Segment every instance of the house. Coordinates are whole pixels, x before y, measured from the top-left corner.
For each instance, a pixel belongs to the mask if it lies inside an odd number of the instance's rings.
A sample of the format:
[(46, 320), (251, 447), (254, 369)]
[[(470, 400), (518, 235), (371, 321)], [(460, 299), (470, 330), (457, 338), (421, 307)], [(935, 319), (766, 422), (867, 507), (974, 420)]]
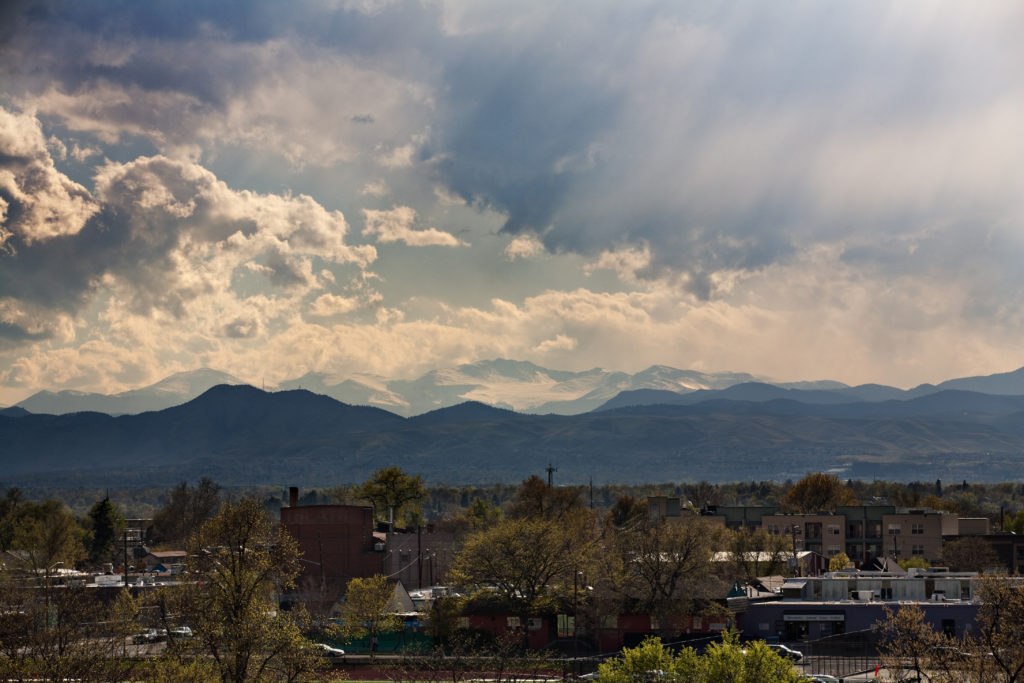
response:
[(187, 553), (185, 550), (170, 550), (168, 551), (151, 551), (142, 558), (142, 562), (145, 567), (145, 571), (150, 572), (156, 571), (165, 572), (176, 573), (180, 572), (181, 567), (186, 563)]

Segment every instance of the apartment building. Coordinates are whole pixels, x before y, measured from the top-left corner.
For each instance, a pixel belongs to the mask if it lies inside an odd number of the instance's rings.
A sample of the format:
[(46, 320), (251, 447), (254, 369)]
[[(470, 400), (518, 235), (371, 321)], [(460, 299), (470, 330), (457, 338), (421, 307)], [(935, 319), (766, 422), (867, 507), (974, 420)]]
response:
[(962, 534), (981, 535), (990, 533), (990, 521), (985, 518), (960, 518), (950, 513), (926, 509), (900, 509), (890, 505), (866, 506), (839, 506), (836, 511), (805, 514), (783, 514), (775, 507), (709, 506), (698, 513), (685, 507), (678, 498), (656, 496), (648, 499), (648, 512), (651, 519), (669, 522), (684, 522), (697, 517), (718, 522), (729, 528), (764, 529), (771, 533), (791, 537), (796, 548), (813, 552), (828, 558), (844, 553), (859, 567), (879, 557), (913, 558), (920, 557), (933, 564), (940, 561), (943, 538)]

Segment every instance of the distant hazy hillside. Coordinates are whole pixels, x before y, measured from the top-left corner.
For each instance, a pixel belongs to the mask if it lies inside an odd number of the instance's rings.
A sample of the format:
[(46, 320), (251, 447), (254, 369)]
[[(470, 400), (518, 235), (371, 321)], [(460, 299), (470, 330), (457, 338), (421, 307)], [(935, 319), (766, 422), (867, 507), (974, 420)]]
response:
[(245, 383), (229, 374), (206, 368), (194, 371), (178, 373), (147, 387), (111, 395), (70, 391), (41, 391), (20, 402), (16, 405), (32, 413), (57, 415), (78, 412), (99, 412), (111, 415), (133, 414), (164, 409), (181, 404), (194, 398), (214, 386), (225, 384), (237, 385)]
[(838, 403), (801, 402), (788, 393), (778, 399), (762, 387), (745, 387), (768, 401), (716, 397), (686, 405), (635, 406), (573, 416), (519, 414), (478, 403), (464, 403), (408, 419), (376, 408), (351, 406), (308, 391), (264, 392), (248, 386), (217, 386), (187, 404), (157, 412), (116, 417), (94, 413), (62, 415), (0, 415), (0, 468), (5, 483), (98, 485), (115, 480), (120, 484), (169, 484), (208, 475), (226, 485), (285, 483), (321, 487), (361, 481), (383, 465), (396, 465), (433, 483), (471, 483), (516, 482), (554, 463), (563, 482), (781, 479), (798, 478), (808, 471), (831, 470), (855, 478), (1018, 480), (1024, 458), (1024, 397), (946, 391), (905, 401)]
[[(905, 400), (953, 390), (995, 395), (1024, 395), (1024, 369), (982, 377), (954, 379), (935, 385), (926, 384), (907, 390), (875, 384), (852, 387), (830, 380), (769, 383), (745, 373), (705, 373), (656, 365), (634, 374), (596, 368), (578, 372), (552, 370), (527, 362), (499, 359), (431, 371), (414, 380), (394, 380), (366, 373), (340, 377), (314, 372), (280, 384), (274, 389), (311, 391), (351, 405), (375, 406), (406, 418), (469, 402), (525, 413), (572, 415), (631, 406), (659, 404), (688, 405), (721, 399), (759, 402), (789, 400), (821, 405)], [(188, 373), (178, 373), (152, 386), (111, 396), (67, 391), (38, 393), (17, 405), (36, 414), (64, 414), (76, 412), (100, 412), (115, 416), (159, 410), (187, 402), (216, 384), (244, 384), (239, 379), (215, 370), (203, 369)]]
[[(347, 404), (376, 406), (403, 416), (411, 416), (471, 401), (522, 412), (572, 414), (582, 413), (596, 408), (622, 391), (646, 388), (685, 392), (701, 389), (718, 389), (753, 380), (752, 376), (742, 373), (704, 373), (654, 366), (634, 375), (597, 368), (580, 372), (552, 370), (527, 362), (498, 359), (431, 371), (415, 380), (395, 380), (369, 374), (336, 377), (321, 373), (311, 373), (279, 384), (276, 388), (286, 390), (301, 389), (328, 396)], [(207, 368), (190, 373), (180, 373), (152, 386), (111, 396), (70, 391), (53, 392), (41, 391), (17, 405), (36, 414), (61, 414), (92, 411), (113, 415), (134, 414), (178, 405), (194, 398), (216, 384), (244, 384), (236, 378)]]

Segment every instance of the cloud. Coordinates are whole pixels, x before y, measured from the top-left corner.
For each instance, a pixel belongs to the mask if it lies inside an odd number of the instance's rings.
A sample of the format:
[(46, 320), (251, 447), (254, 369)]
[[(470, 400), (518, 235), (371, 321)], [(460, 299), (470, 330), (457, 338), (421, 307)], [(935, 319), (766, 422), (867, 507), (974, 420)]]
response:
[(363, 196), (371, 196), (378, 197), (387, 195), (390, 191), (386, 182), (382, 180), (368, 181), (360, 189), (359, 194)]
[[(280, 372), (315, 368), (401, 374), (495, 355), (614, 367), (657, 363), (802, 376), (909, 382), (1019, 365), (1019, 339), (1024, 327), (1020, 177), (1024, 177), (1023, 88), (1017, 66), (1023, 9), (1016, 2), (937, 8), (926, 2), (775, 6), (742, 0), (722, 8), (656, 1), (623, 9), (579, 3), (299, 2), (254, 11), (226, 5), (121, 4), (106, 10), (64, 1), (41, 13), (19, 3), (0, 22), (0, 59), (6, 68), (0, 139), (0, 372), (10, 386), (116, 387), (207, 363), (258, 379), (270, 358), (284, 358)], [(392, 250), (384, 260), (370, 242), (474, 247), (438, 253), (411, 283), (412, 250)], [(346, 216), (366, 198), (388, 196), (394, 209), (366, 211), (354, 242)], [(501, 229), (506, 240), (471, 239)]]
[(578, 340), (567, 336), (559, 334), (553, 339), (545, 340), (533, 348), (536, 352), (544, 354), (554, 351), (570, 351), (575, 350), (578, 345)]
[(366, 235), (375, 235), (379, 242), (386, 243), (401, 241), (410, 246), (467, 246), (466, 243), (447, 233), (432, 227), (418, 230), (412, 227), (416, 218), (416, 213), (411, 207), (397, 206), (389, 210), (377, 210), (363, 209), (365, 223), (362, 233)]
[(638, 274), (650, 268), (652, 259), (650, 247), (646, 242), (639, 247), (627, 246), (612, 250), (603, 251), (594, 262), (585, 266), (584, 272), (588, 274), (600, 269), (607, 269), (616, 272), (622, 281), (635, 283), (639, 279)]
[(0, 249), (18, 247), (78, 233), (97, 211), (98, 206), (86, 188), (70, 179), (56, 169), (47, 147), (47, 141), (37, 120), (30, 114), (15, 114), (0, 107)]
[(507, 260), (513, 261), (519, 258), (528, 259), (544, 252), (544, 244), (535, 236), (531, 234), (524, 234), (514, 237), (505, 248), (504, 253)]
[(360, 305), (358, 299), (344, 296), (329, 294), (323, 294), (316, 298), (310, 307), (309, 312), (311, 315), (319, 317), (330, 317), (338, 315), (342, 315), (358, 309)]

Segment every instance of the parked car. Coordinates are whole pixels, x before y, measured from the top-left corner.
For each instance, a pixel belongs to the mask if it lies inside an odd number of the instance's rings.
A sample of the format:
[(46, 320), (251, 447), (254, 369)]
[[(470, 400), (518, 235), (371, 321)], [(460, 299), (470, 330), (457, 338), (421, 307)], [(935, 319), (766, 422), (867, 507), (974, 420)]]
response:
[(171, 635), (176, 638), (191, 638), (193, 635), (192, 629), (188, 626), (181, 626), (179, 627), (175, 627), (170, 630)]
[(805, 680), (812, 683), (840, 683), (840, 679), (830, 675), (824, 674), (815, 674), (805, 674), (801, 680)]
[(803, 653), (793, 649), (783, 644), (780, 643), (776, 644), (768, 644), (768, 647), (775, 651), (779, 655), (789, 659), (794, 662), (798, 662), (803, 659)]
[(151, 628), (143, 632), (132, 636), (132, 639), (135, 644), (141, 644), (157, 642), (167, 639), (167, 630)]
[(319, 650), (321, 655), (325, 657), (343, 657), (345, 653), (344, 649), (337, 648), (324, 643), (316, 643), (315, 647)]

